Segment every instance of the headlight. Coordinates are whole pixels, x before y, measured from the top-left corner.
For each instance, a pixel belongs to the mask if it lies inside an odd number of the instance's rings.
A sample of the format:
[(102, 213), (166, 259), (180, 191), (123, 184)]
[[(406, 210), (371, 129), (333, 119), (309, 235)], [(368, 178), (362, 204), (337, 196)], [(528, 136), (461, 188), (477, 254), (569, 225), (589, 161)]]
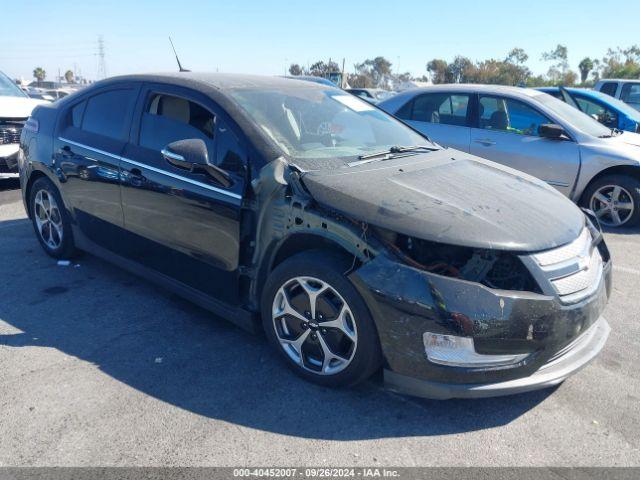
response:
[(429, 360), (433, 363), (450, 366), (475, 368), (482, 367), (493, 367), (506, 366), (519, 363), (526, 358), (529, 354), (512, 354), (490, 355), (480, 354), (475, 351), (474, 342), (473, 338), (450, 335), (445, 335), (428, 332), (424, 332), (423, 339), (426, 353)]

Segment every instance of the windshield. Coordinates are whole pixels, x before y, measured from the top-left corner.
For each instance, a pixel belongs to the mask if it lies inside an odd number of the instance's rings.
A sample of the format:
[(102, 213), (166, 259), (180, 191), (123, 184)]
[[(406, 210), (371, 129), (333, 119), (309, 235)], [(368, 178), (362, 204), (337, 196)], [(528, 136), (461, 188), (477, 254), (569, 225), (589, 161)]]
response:
[(12, 80), (0, 71), (0, 96), (24, 97), (28, 97)]
[(352, 95), (336, 89), (298, 88), (289, 90), (267, 90), (241, 89), (233, 91), (232, 95), (258, 125), (280, 148), (285, 154), (293, 158), (308, 159), (345, 158), (345, 160), (398, 146), (433, 146), (426, 139), (395, 119)]
[(535, 96), (535, 99), (544, 105), (562, 119), (570, 124), (577, 129), (589, 135), (597, 137), (607, 136), (611, 134), (611, 130), (600, 123), (591, 117), (572, 106), (550, 95), (543, 94)]

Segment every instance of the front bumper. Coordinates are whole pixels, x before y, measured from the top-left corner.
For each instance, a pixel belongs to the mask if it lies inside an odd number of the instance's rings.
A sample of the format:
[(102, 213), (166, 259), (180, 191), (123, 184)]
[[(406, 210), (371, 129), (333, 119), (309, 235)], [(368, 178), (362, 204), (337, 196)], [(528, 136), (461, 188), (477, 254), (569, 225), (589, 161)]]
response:
[[(381, 254), (349, 275), (351, 280), (365, 300), (375, 322), (383, 351), (386, 383), (394, 390), (430, 398), (472, 397), (501, 395), (548, 387), (557, 384), (587, 364), (602, 349), (610, 327), (601, 317), (611, 290), (611, 261), (606, 262), (599, 283), (591, 295), (577, 303), (564, 305), (557, 296), (517, 291), (495, 290), (476, 283), (437, 275), (399, 263), (395, 258)], [(525, 359), (516, 364), (493, 367), (471, 368), (436, 364), (428, 360), (423, 342), (424, 332), (473, 338), (476, 352), (482, 354), (528, 354)], [(579, 338), (590, 338), (590, 342), (580, 343), (580, 349), (574, 342)]]
[(389, 370), (384, 371), (385, 384), (389, 389), (397, 392), (426, 398), (443, 400), (453, 398), (479, 398), (515, 394), (551, 387), (557, 385), (584, 367), (596, 357), (604, 346), (611, 330), (606, 318), (600, 317), (598, 321), (586, 332), (574, 341), (576, 345), (570, 345), (566, 352), (542, 367), (530, 376), (496, 383), (464, 384), (449, 384), (418, 379), (398, 374)]

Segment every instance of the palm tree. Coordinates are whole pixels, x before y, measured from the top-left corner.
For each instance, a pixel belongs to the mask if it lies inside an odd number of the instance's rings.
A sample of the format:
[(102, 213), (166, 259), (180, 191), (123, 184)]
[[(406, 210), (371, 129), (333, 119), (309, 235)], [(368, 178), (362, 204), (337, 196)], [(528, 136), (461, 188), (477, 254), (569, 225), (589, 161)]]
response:
[(74, 83), (74, 72), (70, 70), (67, 70), (64, 75), (65, 79), (67, 82), (68, 83)]
[(578, 67), (580, 71), (581, 79), (581, 83), (585, 83), (589, 75), (589, 74), (594, 67), (594, 63), (589, 57), (585, 57), (580, 63)]
[(33, 71), (33, 75), (36, 80), (37, 80), (38, 86), (46, 77), (46, 72), (43, 68), (39, 67), (36, 67)]

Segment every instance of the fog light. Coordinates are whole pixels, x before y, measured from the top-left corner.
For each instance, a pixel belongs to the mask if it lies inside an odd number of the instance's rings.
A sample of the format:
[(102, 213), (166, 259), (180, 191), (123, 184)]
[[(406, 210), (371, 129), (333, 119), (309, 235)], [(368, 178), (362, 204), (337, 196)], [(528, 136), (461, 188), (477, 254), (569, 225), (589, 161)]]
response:
[(461, 367), (488, 367), (505, 366), (518, 363), (527, 357), (529, 354), (512, 354), (490, 355), (480, 354), (475, 351), (473, 338), (438, 334), (427, 332), (423, 333), (423, 340), (427, 356), (430, 361), (437, 364)]

